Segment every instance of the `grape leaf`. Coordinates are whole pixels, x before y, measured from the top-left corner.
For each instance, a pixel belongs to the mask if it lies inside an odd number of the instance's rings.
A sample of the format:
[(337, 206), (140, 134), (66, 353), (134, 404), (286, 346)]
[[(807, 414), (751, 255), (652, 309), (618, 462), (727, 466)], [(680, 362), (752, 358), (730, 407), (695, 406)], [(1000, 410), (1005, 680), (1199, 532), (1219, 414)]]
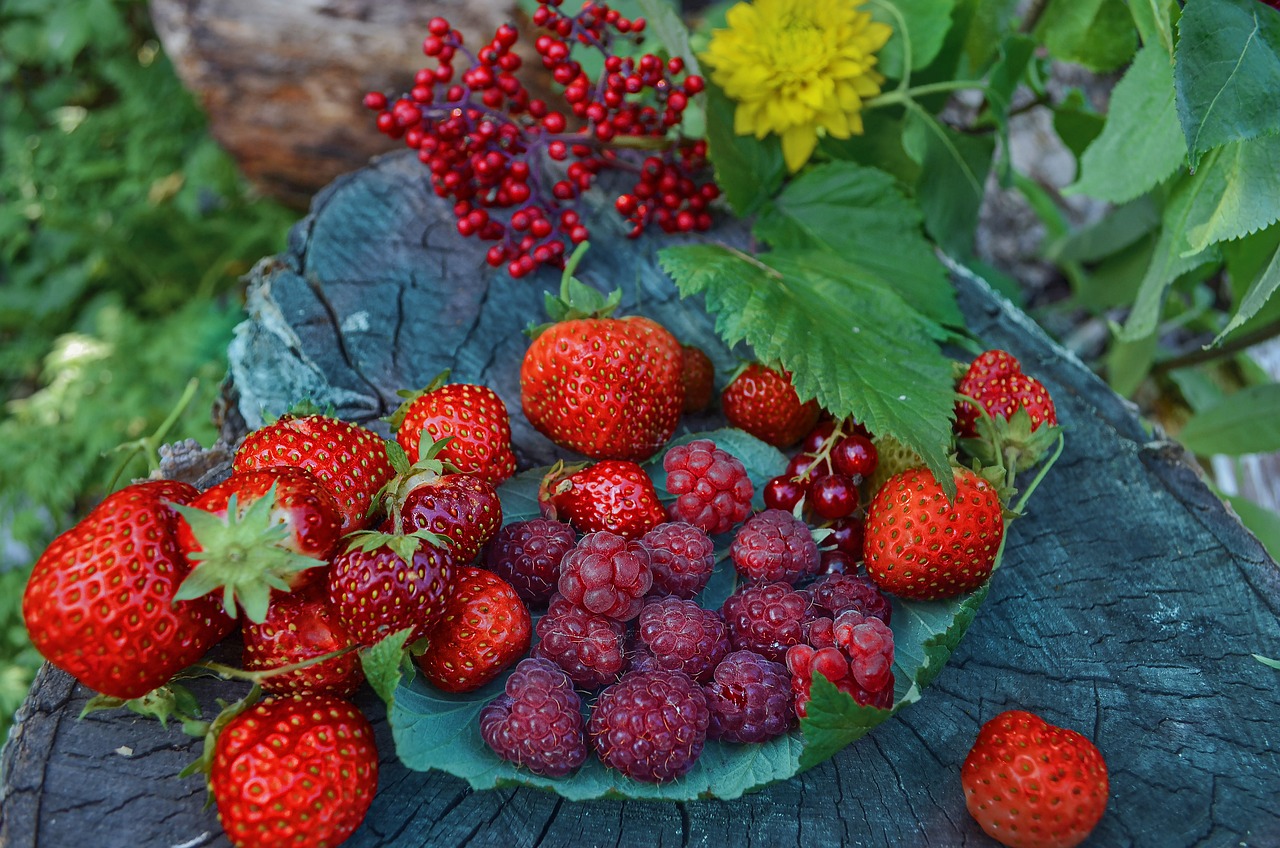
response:
[(1036, 31), (1056, 60), (1076, 63), (1098, 72), (1110, 71), (1124, 64), (1133, 54), (1137, 46), (1136, 32), (1128, 9), (1122, 0), (1051, 0), (1037, 26)]
[(899, 293), (918, 310), (936, 322), (956, 326), (964, 325), (953, 290), (941, 264), (921, 231), (920, 208), (903, 195), (892, 176), (880, 170), (846, 161), (812, 167), (790, 183), (771, 206), (762, 211), (754, 230), (757, 236), (775, 247), (825, 247)]
[(672, 276), (683, 296), (703, 295), (708, 311), (715, 315), (717, 331), (730, 345), (745, 340), (763, 362), (779, 362), (791, 372), (800, 396), (814, 399), (838, 418), (853, 415), (874, 433), (894, 436), (920, 454), (939, 479), (949, 479), (945, 457), (953, 406), (950, 362), (940, 352), (935, 341), (943, 336), (941, 328), (911, 307), (896, 292), (828, 251), (776, 250), (757, 259), (720, 245), (670, 247), (659, 252), (660, 265)]
[(1179, 38), (1176, 50), (1175, 78), (1178, 113), (1186, 139), (1191, 167), (1197, 167), (1202, 154), (1225, 143), (1280, 132), (1280, 13), (1254, 0), (1198, 0), (1187, 5), (1179, 21)]
[(1188, 214), (1188, 253), (1196, 253), (1217, 242), (1240, 238), (1269, 226), (1280, 218), (1280, 136), (1269, 136), (1225, 145), (1213, 165), (1220, 173), (1221, 190), (1202, 194)]
[(1084, 194), (1115, 203), (1124, 203), (1149, 191), (1174, 173), (1186, 156), (1186, 144), (1179, 126), (1174, 102), (1173, 71), (1166, 54), (1157, 46), (1146, 46), (1139, 51), (1130, 67), (1113, 91), (1108, 117), (1101, 133), (1085, 151), (1080, 162), (1081, 174), (1077, 182), (1063, 190), (1068, 194)]
[(888, 25), (893, 29), (893, 34), (878, 55), (877, 69), (889, 78), (901, 79), (904, 73), (904, 58), (909, 51), (911, 70), (924, 68), (937, 56), (952, 25), (952, 12), (956, 0), (873, 0), (869, 7), (872, 18)]

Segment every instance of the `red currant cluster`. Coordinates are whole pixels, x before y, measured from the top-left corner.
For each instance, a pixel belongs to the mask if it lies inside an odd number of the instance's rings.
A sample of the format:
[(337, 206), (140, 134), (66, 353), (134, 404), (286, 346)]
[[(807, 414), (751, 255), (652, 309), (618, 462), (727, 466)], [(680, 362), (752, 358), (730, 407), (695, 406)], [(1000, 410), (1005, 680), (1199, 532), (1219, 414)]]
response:
[[(819, 423), (803, 440), (800, 451), (791, 459), (784, 473), (768, 481), (762, 493), (766, 506), (791, 512), (800, 504), (803, 511), (833, 531), (824, 544), (852, 557), (855, 562), (861, 556), (862, 538), (862, 522), (858, 514), (860, 505), (859, 485), (874, 472), (878, 462), (877, 451), (865, 428), (853, 422), (828, 420)], [(824, 570), (842, 571), (849, 563), (826, 563)], [(824, 562), (832, 557), (824, 553)]]
[[(704, 89), (702, 77), (687, 74), (681, 58), (661, 59), (650, 52), (637, 57), (618, 55), (613, 46), (619, 37), (641, 42), (646, 21), (627, 19), (604, 3), (586, 2), (575, 16), (560, 11), (563, 0), (540, 0), (532, 22), (550, 33), (538, 36), (533, 47), (556, 84), (562, 87), (567, 114), (530, 95), (515, 74), (522, 60), (512, 49), (520, 37), (514, 26), (502, 25), (488, 44), (474, 55), (464, 46), (462, 35), (443, 18), (431, 19), (422, 49), (437, 65), (419, 70), (410, 93), (393, 101), (375, 91), (364, 98), (365, 106), (378, 112), (377, 128), (390, 137), (403, 138), (430, 170), (435, 194), (453, 199), (459, 234), (497, 242), (486, 254), (488, 263), (521, 278), (543, 264), (562, 265), (568, 248), (590, 237), (575, 204), (604, 170), (635, 174), (634, 188), (618, 196), (614, 206), (631, 224), (632, 238), (654, 223), (667, 233), (709, 229), (708, 205), (720, 194), (705, 173), (706, 142), (682, 144), (677, 135), (689, 98)], [(571, 55), (576, 45), (600, 51), (605, 57), (603, 73), (594, 81)], [(468, 67), (457, 77), (453, 63), (462, 56)]]

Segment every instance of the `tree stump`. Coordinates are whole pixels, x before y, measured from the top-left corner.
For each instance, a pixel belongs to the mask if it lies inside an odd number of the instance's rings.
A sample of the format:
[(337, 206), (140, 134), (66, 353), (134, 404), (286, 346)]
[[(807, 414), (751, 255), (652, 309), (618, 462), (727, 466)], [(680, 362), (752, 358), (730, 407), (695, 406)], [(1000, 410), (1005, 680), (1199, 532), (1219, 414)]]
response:
[[(741, 799), (683, 804), (611, 801), (572, 803), (529, 788), (474, 792), (454, 777), (410, 772), (396, 761), (383, 711), (367, 691), (360, 703), (374, 719), (383, 760), (378, 796), (351, 846), (718, 845), (991, 845), (965, 811), (958, 770), (981, 724), (1005, 708), (1025, 708), (1095, 739), (1110, 766), (1111, 802), (1091, 845), (1280, 845), (1280, 760), (1271, 739), (1280, 704), (1280, 675), (1250, 654), (1280, 655), (1280, 568), (1204, 484), (1180, 447), (1149, 434), (1132, 408), (981, 281), (959, 268), (953, 277), (971, 329), (986, 345), (1008, 349), (1050, 388), (1067, 434), (1066, 451), (1010, 534), (989, 597), (946, 669), (918, 702), (820, 767)], [(368, 421), (390, 410), (396, 388), (417, 384), (448, 364), (459, 378), (489, 381), (513, 409), (522, 462), (542, 462), (548, 451), (519, 415), (512, 374), (525, 342), (507, 331), (534, 316), (546, 276), (522, 283), (483, 269), (481, 245), (458, 238), (445, 205), (430, 196), (417, 161), (398, 154), (327, 188), (292, 236), (288, 253), (258, 267), (247, 320), (232, 349), (232, 373), (249, 426), (300, 391), (333, 401), (342, 415)], [(47, 666), (39, 676), (4, 754), (0, 844), (12, 847), (78, 845), (89, 832), (97, 846), (226, 846), (198, 780), (172, 777), (197, 751), (180, 732), (119, 711), (74, 719), (90, 692)], [(583, 271), (589, 283), (621, 282), (636, 310), (674, 324), (677, 335), (703, 334), (709, 325), (695, 304), (680, 300), (652, 266), (658, 240), (626, 242), (602, 225)], [(205, 680), (196, 684), (203, 702), (235, 693), (229, 684)]]

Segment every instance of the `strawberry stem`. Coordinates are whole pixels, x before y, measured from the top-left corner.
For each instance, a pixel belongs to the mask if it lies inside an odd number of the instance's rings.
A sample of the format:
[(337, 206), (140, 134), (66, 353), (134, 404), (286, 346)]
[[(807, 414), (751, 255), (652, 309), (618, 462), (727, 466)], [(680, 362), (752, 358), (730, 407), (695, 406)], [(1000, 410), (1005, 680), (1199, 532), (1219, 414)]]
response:
[(211, 661), (198, 663), (197, 667), (210, 671), (226, 679), (242, 680), (257, 685), (270, 678), (294, 672), (356, 651), (358, 646), (350, 645), (349, 646), (298, 662), (260, 671), (251, 671)]
[(1059, 432), (1055, 449), (1049, 458), (1042, 466), (1020, 498), (1015, 508), (1015, 512), (1021, 514), (1030, 497), (1062, 454), (1065, 444), (1063, 434)]

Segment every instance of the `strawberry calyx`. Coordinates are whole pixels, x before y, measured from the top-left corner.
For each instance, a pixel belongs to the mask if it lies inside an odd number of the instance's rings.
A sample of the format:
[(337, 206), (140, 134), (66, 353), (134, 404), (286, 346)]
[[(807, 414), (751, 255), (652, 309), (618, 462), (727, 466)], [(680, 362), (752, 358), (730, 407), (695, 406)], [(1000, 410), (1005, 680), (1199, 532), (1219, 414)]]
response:
[(200, 549), (186, 555), (193, 568), (175, 593), (175, 600), (192, 600), (221, 590), (223, 610), (233, 619), (241, 609), (252, 622), (260, 623), (265, 619), (272, 589), (287, 593), (291, 588), (290, 577), (307, 569), (325, 565), (325, 561), (296, 552), (283, 544), (290, 535), (289, 525), (277, 513), (276, 485), (274, 482), (264, 495), (242, 508), (235, 493), (229, 497), (225, 515), (221, 516), (195, 507), (169, 502), (170, 506), (187, 522)]
[[(256, 682), (244, 697), (234, 702), (228, 702), (218, 698), (220, 710), (217, 716), (211, 721), (199, 721), (195, 720), (184, 722), (184, 731), (188, 736), (203, 737), (203, 747), (200, 757), (186, 766), (179, 774), (180, 779), (202, 773), (206, 778), (210, 774), (215, 753), (217, 737), (229, 723), (260, 700), (262, 695), (262, 688)], [(205, 809), (213, 804), (212, 790), (206, 779), (207, 795)]]
[(198, 720), (200, 712), (199, 703), (187, 687), (172, 681), (136, 698), (127, 699), (101, 694), (97, 694), (86, 703), (78, 717), (82, 719), (91, 713), (103, 710), (125, 708), (139, 715), (157, 719), (165, 728), (169, 719), (176, 718), (185, 726), (187, 722)]
[(547, 293), (544, 298), (544, 308), (550, 321), (542, 324), (530, 324), (524, 332), (531, 338), (535, 338), (554, 324), (568, 320), (588, 318), (611, 318), (621, 302), (622, 291), (616, 288), (607, 295), (584, 283), (574, 276), (577, 267), (589, 246), (589, 241), (580, 243), (566, 261), (558, 294)]
[(422, 388), (415, 391), (403, 389), (397, 391), (397, 396), (403, 398), (402, 402), (392, 414), (384, 419), (394, 431), (398, 430), (403, 423), (411, 407), (418, 399), (439, 389), (446, 385), (451, 374), (451, 369), (445, 369), (434, 377)]
[(385, 547), (390, 549), (395, 555), (406, 562), (410, 562), (424, 543), (446, 550), (453, 544), (452, 539), (426, 530), (417, 530), (409, 534), (383, 532), (370, 530), (362, 530), (349, 534), (346, 538), (350, 540), (345, 552), (359, 551), (365, 553), (371, 553)]
[(542, 517), (553, 520), (560, 520), (555, 500), (573, 489), (572, 476), (590, 466), (588, 462), (566, 463), (562, 460), (557, 460), (539, 482), (538, 501)]
[(447, 436), (437, 441), (433, 440), (425, 428), (421, 434), (420, 445), (427, 446), (421, 450), (419, 461), (409, 465), (407, 455), (398, 443), (390, 440), (386, 442), (392, 465), (396, 473), (373, 498), (370, 515), (382, 509), (391, 520), (394, 527), (400, 527), (402, 509), (410, 494), (423, 485), (429, 485), (447, 474), (461, 473), (460, 469), (446, 460), (439, 459), (439, 455), (455, 437)]

